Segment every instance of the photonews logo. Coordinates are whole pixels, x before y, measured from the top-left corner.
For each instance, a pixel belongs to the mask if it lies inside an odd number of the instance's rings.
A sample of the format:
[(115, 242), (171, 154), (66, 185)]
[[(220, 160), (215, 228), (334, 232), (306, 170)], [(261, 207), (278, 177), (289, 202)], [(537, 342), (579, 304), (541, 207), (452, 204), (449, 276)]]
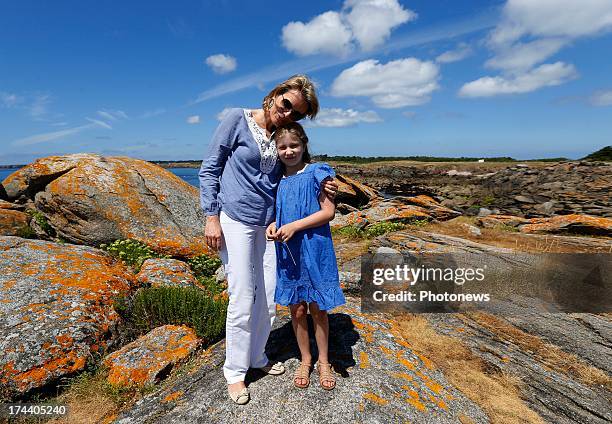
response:
[(612, 311), (612, 286), (609, 279), (612, 274), (610, 256), (605, 254), (549, 254), (465, 252), (439, 254), (385, 253), (363, 255), (361, 263), (361, 304), (363, 312), (459, 312), (473, 310), (481, 310), (503, 314), (522, 315), (533, 308), (548, 312), (578, 312), (603, 313)]

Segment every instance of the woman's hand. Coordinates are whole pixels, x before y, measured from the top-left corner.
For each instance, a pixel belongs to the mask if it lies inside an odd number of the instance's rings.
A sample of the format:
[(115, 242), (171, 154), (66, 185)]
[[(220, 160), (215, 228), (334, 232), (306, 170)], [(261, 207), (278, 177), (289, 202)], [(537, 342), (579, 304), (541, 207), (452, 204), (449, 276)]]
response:
[(211, 215), (206, 218), (205, 235), (207, 245), (211, 248), (217, 251), (221, 249), (222, 243), (222, 239), (223, 235), (218, 215)]
[(321, 188), (322, 190), (330, 200), (334, 201), (335, 198), (337, 194), (339, 186), (335, 180), (330, 178), (327, 178), (321, 182)]
[(277, 230), (276, 235), (276, 240), (279, 241), (286, 242), (291, 239), (297, 230), (295, 223), (290, 223), (282, 226)]
[(272, 222), (266, 229), (266, 239), (269, 240), (275, 240), (277, 236), (276, 222)]

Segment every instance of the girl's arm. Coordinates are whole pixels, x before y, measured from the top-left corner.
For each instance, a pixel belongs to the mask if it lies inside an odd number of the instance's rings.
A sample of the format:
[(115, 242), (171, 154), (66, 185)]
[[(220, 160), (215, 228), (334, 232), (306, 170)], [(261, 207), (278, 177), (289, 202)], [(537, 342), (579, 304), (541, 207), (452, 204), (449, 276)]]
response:
[(282, 226), (276, 232), (276, 239), (285, 242), (287, 241), (298, 231), (321, 226), (333, 220), (335, 213), (335, 203), (328, 197), (324, 191), (321, 192), (319, 199), (321, 210), (318, 211), (306, 217)]

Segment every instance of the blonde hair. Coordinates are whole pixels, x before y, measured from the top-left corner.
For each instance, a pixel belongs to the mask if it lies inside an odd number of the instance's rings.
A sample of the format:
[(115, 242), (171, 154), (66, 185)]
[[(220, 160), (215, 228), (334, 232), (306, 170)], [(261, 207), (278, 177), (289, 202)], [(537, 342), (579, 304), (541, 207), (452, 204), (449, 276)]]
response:
[(291, 90), (296, 90), (301, 94), (308, 106), (308, 109), (305, 115), (312, 119), (314, 119), (319, 110), (319, 104), (314, 85), (309, 78), (305, 75), (298, 74), (291, 77), (285, 81), (279, 84), (271, 90), (269, 94), (263, 99), (262, 105), (264, 110), (268, 110), (276, 97)]
[(305, 163), (311, 163), (312, 159), (308, 150), (308, 142), (309, 140), (302, 125), (296, 122), (292, 122), (284, 125), (280, 127), (273, 133), (272, 138), (275, 142), (281, 137), (285, 135), (290, 135), (302, 143), (303, 150), (302, 161)]

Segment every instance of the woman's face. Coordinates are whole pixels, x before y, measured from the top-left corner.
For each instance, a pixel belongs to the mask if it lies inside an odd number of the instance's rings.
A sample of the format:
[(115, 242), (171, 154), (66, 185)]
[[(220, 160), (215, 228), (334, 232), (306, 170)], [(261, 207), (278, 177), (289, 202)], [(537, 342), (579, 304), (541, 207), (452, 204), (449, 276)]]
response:
[(309, 107), (307, 103), (300, 92), (296, 90), (290, 90), (282, 94), (276, 96), (272, 105), (269, 110), (270, 122), (276, 127), (278, 127), (288, 123), (297, 121), (303, 118), (307, 112)]

